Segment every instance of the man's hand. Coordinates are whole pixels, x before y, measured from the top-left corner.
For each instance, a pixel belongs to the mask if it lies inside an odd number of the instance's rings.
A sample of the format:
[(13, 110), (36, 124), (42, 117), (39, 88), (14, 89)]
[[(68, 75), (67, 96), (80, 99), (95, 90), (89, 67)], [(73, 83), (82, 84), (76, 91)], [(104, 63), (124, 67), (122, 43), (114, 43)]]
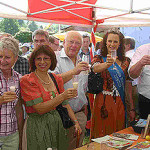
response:
[(149, 65), (150, 65), (150, 55), (144, 55), (139, 62), (140, 62), (142, 66)]
[(86, 62), (82, 62), (84, 61), (80, 62), (79, 62), (75, 68), (73, 69), (74, 75), (77, 75), (82, 71), (90, 70), (88, 69), (90, 68), (88, 63)]

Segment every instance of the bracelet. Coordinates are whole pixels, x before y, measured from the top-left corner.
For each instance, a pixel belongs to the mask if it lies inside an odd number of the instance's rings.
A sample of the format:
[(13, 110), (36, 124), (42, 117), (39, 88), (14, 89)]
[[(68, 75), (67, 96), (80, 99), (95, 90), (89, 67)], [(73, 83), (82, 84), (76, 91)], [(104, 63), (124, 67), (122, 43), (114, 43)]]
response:
[(135, 111), (135, 109), (131, 109), (130, 111)]
[(78, 120), (74, 120), (74, 122), (78, 122)]

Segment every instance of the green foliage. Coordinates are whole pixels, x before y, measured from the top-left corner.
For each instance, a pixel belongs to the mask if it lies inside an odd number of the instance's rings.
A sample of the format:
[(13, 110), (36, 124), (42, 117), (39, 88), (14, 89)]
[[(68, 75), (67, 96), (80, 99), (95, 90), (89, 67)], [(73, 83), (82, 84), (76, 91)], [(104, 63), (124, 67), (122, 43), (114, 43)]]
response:
[(38, 25), (33, 21), (31, 21), (30, 23), (29, 21), (28, 28), (31, 29), (29, 30), (33, 32), (38, 29)]
[(19, 30), (19, 25), (17, 20), (15, 19), (13, 19), (3, 18), (1, 22), (0, 23), (0, 29), (2, 32), (9, 33), (12, 35), (16, 35), (14, 34), (17, 33)]
[(32, 32), (30, 31), (21, 31), (15, 34), (15, 38), (19, 40), (19, 42), (23, 43), (27, 43), (32, 42)]

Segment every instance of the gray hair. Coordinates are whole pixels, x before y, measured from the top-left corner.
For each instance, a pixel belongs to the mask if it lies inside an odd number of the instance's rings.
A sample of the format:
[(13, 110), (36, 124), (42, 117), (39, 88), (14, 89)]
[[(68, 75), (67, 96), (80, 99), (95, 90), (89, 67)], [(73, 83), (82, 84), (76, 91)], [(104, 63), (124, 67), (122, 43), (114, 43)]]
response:
[(19, 41), (12, 37), (3, 37), (0, 41), (0, 50), (2, 50), (7, 49), (12, 51), (16, 58), (18, 56), (19, 52)]
[(34, 37), (37, 35), (44, 35), (46, 38), (48, 42), (49, 40), (49, 36), (48, 32), (41, 29), (37, 29), (39, 30), (35, 30), (32, 35), (32, 40), (34, 40)]
[(77, 31), (71, 30), (72, 31), (68, 31), (65, 35), (65, 40), (66, 40), (69, 34), (75, 34), (79, 36), (81, 40), (81, 45), (83, 43), (83, 39), (81, 34)]

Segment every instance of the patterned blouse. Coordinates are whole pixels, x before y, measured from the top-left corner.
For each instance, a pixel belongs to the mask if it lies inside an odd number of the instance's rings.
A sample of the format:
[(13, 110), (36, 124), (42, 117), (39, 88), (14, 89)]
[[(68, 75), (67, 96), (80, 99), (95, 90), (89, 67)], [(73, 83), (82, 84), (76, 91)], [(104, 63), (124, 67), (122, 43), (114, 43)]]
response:
[[(45, 102), (51, 100), (53, 100), (54, 94), (56, 95), (60, 94), (57, 92), (54, 93), (53, 91), (47, 92), (44, 88), (40, 82), (38, 82), (38, 79), (34, 72), (31, 73), (26, 75), (22, 77), (20, 81), (21, 91), (21, 95), (24, 101), (27, 114), (28, 113), (36, 113), (36, 112), (33, 107), (33, 105), (37, 105), (36, 104)], [(60, 93), (65, 92), (64, 91), (63, 84), (63, 81), (60, 75), (57, 75), (53, 74), (57, 82), (59, 89)], [(69, 104), (67, 100), (63, 102), (63, 105)]]

